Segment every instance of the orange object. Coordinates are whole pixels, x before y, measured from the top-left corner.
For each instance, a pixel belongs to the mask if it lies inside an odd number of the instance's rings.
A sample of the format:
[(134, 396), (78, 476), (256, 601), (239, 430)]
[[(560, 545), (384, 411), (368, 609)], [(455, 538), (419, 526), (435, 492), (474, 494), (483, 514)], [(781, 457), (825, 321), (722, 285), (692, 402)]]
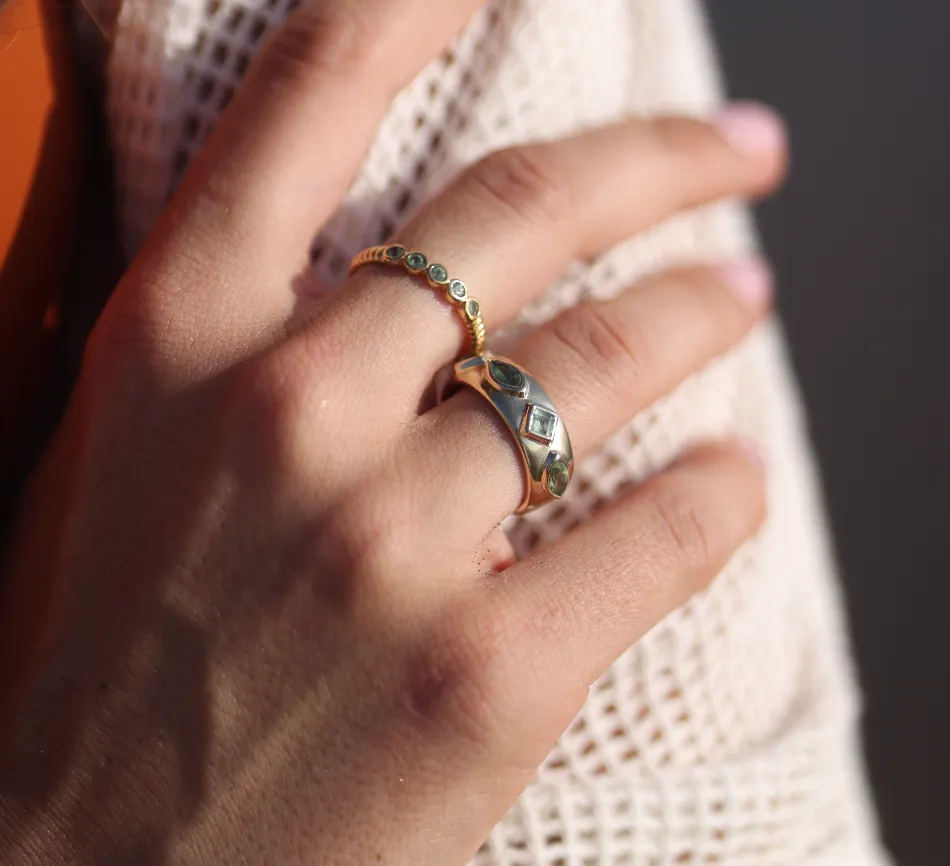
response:
[(79, 187), (80, 163), (79, 109), (71, 73), (64, 4), (41, 0), (0, 0), (0, 480), (17, 475), (37, 418), (37, 410), (50, 368), (58, 324), (61, 293), (67, 279)]

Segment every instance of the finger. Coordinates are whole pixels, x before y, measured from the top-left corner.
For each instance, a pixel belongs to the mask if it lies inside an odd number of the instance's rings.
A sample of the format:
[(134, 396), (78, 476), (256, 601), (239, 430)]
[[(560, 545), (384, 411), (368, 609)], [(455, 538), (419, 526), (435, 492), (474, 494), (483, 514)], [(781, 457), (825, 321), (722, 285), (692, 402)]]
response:
[(192, 347), (200, 341), (206, 354), (221, 355), (223, 364), (234, 354), (247, 354), (270, 322), (284, 322), (294, 306), (311, 238), (340, 202), (394, 95), (453, 38), (479, 4), (478, 0), (456, 0), (434, 4), (426, 0), (307, 0), (272, 34), (198, 156), (136, 265), (143, 278), (125, 281), (124, 289), (145, 295), (135, 299), (145, 317), (154, 309), (155, 329), (166, 343), (177, 340)]
[(672, 390), (688, 376), (736, 344), (769, 309), (773, 288), (771, 269), (760, 259), (752, 256), (715, 267), (701, 267), (675, 271), (649, 278), (612, 300), (587, 302), (568, 310), (527, 336), (512, 352), (514, 358), (541, 377), (570, 431), (575, 457), (582, 458), (638, 412)]
[[(608, 301), (587, 303), (567, 311), (529, 335), (510, 355), (535, 375), (547, 391), (568, 430), (576, 459), (591, 451), (638, 412), (677, 386), (682, 380), (736, 343), (766, 312), (771, 294), (771, 273), (761, 261), (752, 259), (714, 268), (698, 268), (659, 275)], [(464, 548), (517, 508), (524, 496), (521, 462), (512, 435), (486, 401), (466, 389), (418, 419), (411, 459), (432, 467), (442, 467), (439, 483), (427, 487), (433, 513), (460, 515), (458, 520), (446, 520), (457, 536), (447, 540)], [(484, 503), (480, 509), (471, 508), (471, 502)]]
[(670, 612), (709, 584), (740, 546), (760, 525), (766, 511), (761, 459), (752, 447), (730, 443), (699, 448), (548, 548), (507, 570), (504, 580), (490, 581), (486, 588), (490, 598), (487, 614), (505, 618), (510, 627), (509, 639), (518, 642), (509, 651), (525, 658), (525, 666), (539, 677), (556, 678), (572, 690), (594, 682), (612, 662)]
[(477, 754), (507, 758), (513, 766), (532, 766), (531, 761), (540, 760), (581, 707), (591, 685), (614, 660), (664, 616), (708, 584), (761, 521), (764, 510), (761, 466), (734, 444), (703, 447), (604, 510), (548, 548), (506, 570), (505, 574), (483, 581), (440, 609), (425, 665), (440, 688), (427, 694), (425, 712), (437, 730), (458, 732), (456, 738), (481, 746)]
[(475, 563), (478, 573), (486, 576), (500, 573), (511, 567), (517, 560), (512, 545), (504, 531), (499, 527), (495, 527), (488, 535), (476, 554)]
[[(467, 171), (414, 218), (398, 235), (406, 248), (419, 250), (463, 280), (480, 303), (489, 330), (511, 318), (537, 291), (560, 274), (570, 259), (595, 255), (681, 209), (724, 196), (751, 194), (769, 189), (779, 180), (785, 161), (782, 126), (767, 110), (744, 108), (744, 132), (738, 132), (735, 108), (713, 124), (684, 118), (635, 119), (558, 142), (520, 147), (493, 154)], [(449, 304), (420, 280), (382, 265), (368, 265), (356, 272), (345, 295), (308, 330), (313, 341), (338, 340), (342, 351), (355, 337), (379, 347), (374, 362), (381, 368), (401, 367), (401, 381), (387, 381), (387, 393), (395, 411), (412, 412), (433, 371), (460, 352), (465, 334)]]
[(450, 41), (481, 3), (476, 0), (456, 0), (436, 4), (423, 0), (337, 0), (331, 3), (307, 0), (270, 37), (190, 175), (182, 197), (215, 198), (214, 217), (224, 223), (247, 222), (257, 245), (273, 246), (275, 263), (287, 256), (297, 261), (320, 224), (332, 214), (353, 178), (392, 98)]

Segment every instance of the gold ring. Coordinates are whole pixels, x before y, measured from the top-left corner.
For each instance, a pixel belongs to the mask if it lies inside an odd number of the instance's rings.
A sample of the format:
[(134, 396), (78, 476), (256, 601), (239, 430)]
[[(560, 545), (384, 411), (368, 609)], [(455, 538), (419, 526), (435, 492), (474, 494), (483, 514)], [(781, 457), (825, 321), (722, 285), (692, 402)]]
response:
[(430, 262), (423, 253), (409, 251), (398, 243), (369, 247), (355, 256), (348, 267), (351, 274), (365, 264), (378, 263), (402, 267), (412, 276), (424, 276), (430, 286), (443, 292), (445, 298), (457, 311), (466, 329), (468, 340), (466, 355), (476, 355), (482, 352), (485, 342), (486, 332), (479, 301), (470, 295), (467, 286), (460, 280), (451, 278), (443, 265)]
[(509, 359), (487, 353), (459, 361), (437, 377), (436, 387), (439, 403), (464, 385), (477, 392), (491, 404), (514, 437), (521, 455), (525, 479), (524, 497), (516, 513), (522, 513), (565, 496), (574, 468), (573, 452), (566, 426), (543, 387), (525, 369)]

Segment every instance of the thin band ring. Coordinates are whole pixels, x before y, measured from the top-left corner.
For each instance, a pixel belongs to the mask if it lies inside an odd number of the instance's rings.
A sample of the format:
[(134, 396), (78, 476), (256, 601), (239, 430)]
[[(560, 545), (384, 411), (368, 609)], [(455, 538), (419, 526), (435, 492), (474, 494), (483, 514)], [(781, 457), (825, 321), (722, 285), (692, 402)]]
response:
[(478, 355), (484, 348), (486, 332), (479, 301), (470, 295), (464, 282), (451, 278), (443, 265), (430, 262), (423, 253), (408, 251), (404, 246), (396, 244), (369, 247), (357, 254), (348, 266), (350, 275), (363, 265), (378, 263), (394, 266), (401, 266), (412, 276), (423, 276), (432, 288), (442, 291), (445, 298), (457, 311), (465, 327), (468, 340), (465, 355)]
[(523, 500), (515, 513), (520, 514), (565, 496), (574, 468), (573, 451), (566, 427), (541, 384), (516, 363), (505, 357), (484, 353), (477, 356), (463, 359), (441, 373), (436, 382), (437, 399), (441, 402), (464, 385), (477, 392), (491, 404), (513, 436), (520, 452), (525, 480), (525, 490)]

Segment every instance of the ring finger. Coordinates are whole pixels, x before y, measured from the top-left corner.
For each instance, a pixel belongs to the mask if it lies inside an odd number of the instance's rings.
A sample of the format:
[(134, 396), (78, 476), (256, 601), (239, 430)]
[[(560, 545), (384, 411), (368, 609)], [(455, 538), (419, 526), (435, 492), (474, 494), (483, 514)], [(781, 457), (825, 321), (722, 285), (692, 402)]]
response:
[[(582, 457), (638, 412), (738, 341), (767, 310), (771, 294), (771, 275), (766, 265), (754, 258), (714, 268), (694, 268), (653, 277), (612, 300), (587, 303), (567, 311), (529, 335), (511, 354), (513, 359), (537, 376), (552, 398), (571, 436), (575, 457)], [(410, 438), (412, 459), (441, 473), (440, 483), (429, 486), (431, 513), (465, 515), (466, 519), (442, 521), (457, 534), (450, 543), (464, 549), (478, 543), (492, 527), (515, 510), (522, 500), (524, 484), (520, 458), (511, 433), (482, 399), (467, 388), (419, 419)], [(486, 503), (474, 510), (470, 502)]]
[[(683, 118), (636, 119), (552, 143), (530, 145), (497, 152), (469, 169), (427, 206), (400, 232), (399, 241), (408, 248), (421, 251), (466, 282), (472, 295), (479, 299), (488, 328), (505, 323), (575, 258), (593, 256), (681, 209), (726, 196), (762, 193), (778, 182), (785, 162), (782, 127), (774, 115), (761, 107), (741, 106), (725, 111), (714, 124)], [(319, 342), (323, 354), (346, 356), (371, 345), (373, 355), (359, 360), (367, 388), (385, 386), (386, 400), (374, 401), (374, 418), (382, 411), (394, 414), (388, 420), (397, 424), (413, 418), (421, 395), (436, 369), (459, 353), (466, 337), (447, 302), (406, 273), (371, 265), (356, 272), (347, 288), (302, 331), (301, 339)], [(384, 373), (395, 368), (401, 372), (396, 378)]]

